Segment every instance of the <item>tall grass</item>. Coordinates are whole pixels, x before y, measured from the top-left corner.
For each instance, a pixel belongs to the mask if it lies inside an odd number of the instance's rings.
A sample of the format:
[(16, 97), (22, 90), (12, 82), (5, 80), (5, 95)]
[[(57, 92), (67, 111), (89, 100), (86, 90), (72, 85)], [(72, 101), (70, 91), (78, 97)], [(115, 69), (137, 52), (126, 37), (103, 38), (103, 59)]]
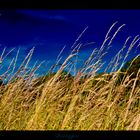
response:
[[(87, 28), (79, 36), (72, 46), (71, 52), (55, 74), (53, 74), (48, 78), (36, 78), (35, 73), (42, 63), (34, 66), (28, 70), (27, 69), (29, 63), (33, 53), (34, 48), (30, 50), (30, 51), (17, 71), (14, 71), (18, 57), (19, 49), (16, 55), (9, 65), (8, 70), (1, 75), (2, 80), (9, 79), (8, 84), (1, 84), (0, 89), (0, 129), (3, 130), (140, 130), (140, 88), (137, 82), (140, 78), (140, 69), (139, 69), (135, 78), (131, 78), (131, 75), (124, 76), (123, 80), (119, 84), (116, 82), (121, 71), (121, 69), (125, 62), (133, 47), (139, 47), (139, 36), (134, 37), (129, 45), (130, 37), (127, 38), (122, 48), (111, 61), (101, 76), (97, 76), (97, 72), (102, 68), (103, 64), (102, 59), (108, 51), (112, 44), (114, 38), (124, 25), (120, 26), (112, 36), (109, 34), (117, 23), (116, 21), (110, 28), (106, 35), (101, 47), (94, 49), (90, 56), (84, 63), (82, 68), (75, 72), (75, 76), (68, 77), (69, 73), (74, 70), (77, 60), (77, 56), (80, 55), (80, 48), (84, 45), (78, 42), (80, 38)], [(60, 54), (55, 65), (51, 68), (51, 72), (58, 65), (61, 59)], [(67, 75), (62, 76), (62, 72), (67, 68), (69, 70)], [(1, 56), (1, 62), (4, 58), (5, 48)], [(122, 55), (127, 47), (128, 49), (125, 56)], [(109, 74), (105, 72), (111, 67), (111, 71)], [(123, 58), (122, 64), (120, 66), (119, 63), (121, 58)], [(12, 51), (8, 52), (12, 54)]]

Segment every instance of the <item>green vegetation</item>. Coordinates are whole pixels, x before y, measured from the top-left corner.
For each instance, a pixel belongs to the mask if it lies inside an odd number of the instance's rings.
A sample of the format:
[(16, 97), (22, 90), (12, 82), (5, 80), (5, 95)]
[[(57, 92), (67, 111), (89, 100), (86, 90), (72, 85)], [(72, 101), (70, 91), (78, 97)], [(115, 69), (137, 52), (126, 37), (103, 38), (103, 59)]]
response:
[(131, 75), (131, 78), (135, 78), (137, 74), (140, 67), (140, 56), (139, 56), (135, 58), (134, 58), (126, 63), (122, 69), (121, 70), (122, 72), (126, 72), (126, 75)]
[[(30, 72), (26, 70), (33, 51), (33, 48), (26, 57), (22, 67), (15, 73), (9, 72), (9, 70), (13, 71), (16, 61), (11, 62), (8, 71), (1, 75), (4, 81), (7, 77), (7, 73), (12, 76), (6, 85), (0, 83), (0, 130), (140, 130), (140, 86), (138, 81), (140, 80), (140, 57), (136, 55), (136, 57), (114, 72), (97, 74), (97, 71), (101, 69), (103, 56), (109, 48), (115, 36), (110, 37), (111, 29), (117, 24), (114, 23), (107, 34), (103, 43), (100, 48), (88, 58), (83, 65), (83, 66), (74, 76), (70, 76), (70, 72), (66, 72), (65, 67), (69, 70), (73, 70), (76, 63), (77, 62), (71, 63), (73, 57), (75, 61), (75, 56), (80, 55), (81, 42), (79, 45), (78, 40), (74, 43), (72, 51), (55, 74), (52, 72), (40, 77), (35, 77), (35, 71), (40, 67), (41, 63), (30, 69)], [(135, 47), (140, 38), (136, 36), (132, 41), (131, 45), (128, 48), (130, 55), (130, 50)], [(118, 57), (123, 50), (122, 48), (115, 57), (115, 63), (111, 67), (115, 68), (120, 57)], [(115, 33), (116, 35), (123, 26), (122, 24)], [(125, 46), (129, 38), (126, 39)], [(128, 52), (124, 58), (124, 59), (128, 56)], [(18, 74), (23, 71), (22, 75)], [(108, 64), (109, 67), (112, 64)]]
[[(135, 79), (137, 76), (140, 66), (140, 57), (138, 54), (138, 56), (125, 63), (125, 64), (121, 70), (120, 69), (121, 73), (118, 75), (118, 83), (120, 83), (127, 77), (129, 77), (129, 80)], [(140, 79), (140, 75), (139, 74), (136, 82), (136, 84), (140, 84), (140, 80), (138, 79)]]

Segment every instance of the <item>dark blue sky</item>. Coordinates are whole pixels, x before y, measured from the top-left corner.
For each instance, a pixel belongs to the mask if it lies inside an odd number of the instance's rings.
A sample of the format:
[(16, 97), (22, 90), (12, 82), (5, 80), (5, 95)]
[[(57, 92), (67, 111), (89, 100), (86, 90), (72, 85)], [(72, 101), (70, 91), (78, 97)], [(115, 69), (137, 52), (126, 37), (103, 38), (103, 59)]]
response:
[[(31, 66), (37, 58), (40, 62), (43, 60), (49, 61), (48, 67), (44, 71), (49, 68), (49, 66), (53, 64), (59, 53), (62, 48), (66, 45), (66, 49), (63, 55), (64, 59), (70, 50), (71, 46), (80, 33), (84, 30), (84, 28), (88, 26), (88, 29), (82, 37), (80, 41), (84, 43), (95, 42), (95, 44), (86, 47), (81, 50), (81, 59), (85, 59), (94, 48), (100, 46), (108, 30), (115, 21), (119, 21), (116, 28), (125, 23), (126, 25), (118, 34), (114, 40), (110, 51), (104, 59), (105, 61), (109, 62), (112, 57), (121, 49), (124, 42), (126, 38), (130, 35), (133, 37), (140, 33), (140, 10), (0, 10), (0, 52), (6, 46), (8, 50), (15, 47), (16, 49), (15, 53), (19, 47), (21, 48), (20, 57), (17, 64), (20, 64), (22, 59), (29, 51), (35, 45), (35, 51), (32, 59)], [(7, 57), (7, 61), (3, 62), (6, 66), (8, 63), (15, 54), (13, 54), (12, 54)], [(133, 54), (129, 57), (134, 57), (136, 54)], [(1, 74), (3, 70), (1, 68), (0, 73)], [(137, 53), (140, 53), (140, 49), (139, 49)]]

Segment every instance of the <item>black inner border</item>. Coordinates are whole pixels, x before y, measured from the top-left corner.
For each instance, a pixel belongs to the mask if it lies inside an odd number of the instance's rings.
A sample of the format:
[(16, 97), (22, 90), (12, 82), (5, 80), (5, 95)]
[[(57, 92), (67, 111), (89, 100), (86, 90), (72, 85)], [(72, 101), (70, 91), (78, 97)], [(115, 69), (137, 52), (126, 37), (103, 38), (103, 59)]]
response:
[(137, 0), (0, 0), (0, 8), (24, 8), (31, 9), (29, 8), (36, 9), (140, 9), (140, 7), (139, 0), (135, 1)]

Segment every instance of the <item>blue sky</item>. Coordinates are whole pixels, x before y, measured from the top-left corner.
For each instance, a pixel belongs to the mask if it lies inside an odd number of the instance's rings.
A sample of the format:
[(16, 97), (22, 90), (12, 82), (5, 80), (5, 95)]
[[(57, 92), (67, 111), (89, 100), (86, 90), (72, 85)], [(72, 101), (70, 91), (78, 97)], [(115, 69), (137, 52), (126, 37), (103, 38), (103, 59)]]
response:
[[(80, 40), (82, 43), (95, 42), (95, 44), (82, 48), (81, 52), (80, 59), (83, 59), (87, 58), (93, 49), (100, 46), (108, 30), (112, 24), (116, 21), (118, 21), (117, 27), (115, 29), (123, 24), (127, 25), (120, 31), (116, 37), (113, 42), (112, 47), (109, 52), (103, 60), (107, 62), (104, 68), (107, 64), (116, 53), (121, 49), (124, 42), (127, 37), (131, 35), (133, 37), (140, 33), (140, 10), (42, 10), (35, 10), (31, 9), (27, 10), (14, 9), (12, 10), (0, 10), (0, 50), (1, 52), (5, 46), (9, 50), (15, 47), (15, 51), (7, 57), (4, 63), (5, 67), (2, 69), (0, 69), (0, 74), (5, 70), (11, 60), (15, 55), (19, 47), (20, 49), (20, 57), (17, 63), (18, 66), (27, 54), (32, 47), (35, 46), (35, 51), (32, 58), (30, 65), (32, 65), (37, 60), (40, 62), (46, 59), (46, 63), (42, 67), (44, 72), (48, 70), (53, 63), (54, 65), (57, 56), (65, 44), (66, 48), (63, 54), (63, 60), (69, 54), (71, 46), (74, 42), (80, 33), (88, 26), (87, 30), (81, 38)], [(136, 54), (131, 54), (129, 59), (140, 53), (139, 47)], [(42, 72), (40, 69), (39, 73), (42, 74)]]

